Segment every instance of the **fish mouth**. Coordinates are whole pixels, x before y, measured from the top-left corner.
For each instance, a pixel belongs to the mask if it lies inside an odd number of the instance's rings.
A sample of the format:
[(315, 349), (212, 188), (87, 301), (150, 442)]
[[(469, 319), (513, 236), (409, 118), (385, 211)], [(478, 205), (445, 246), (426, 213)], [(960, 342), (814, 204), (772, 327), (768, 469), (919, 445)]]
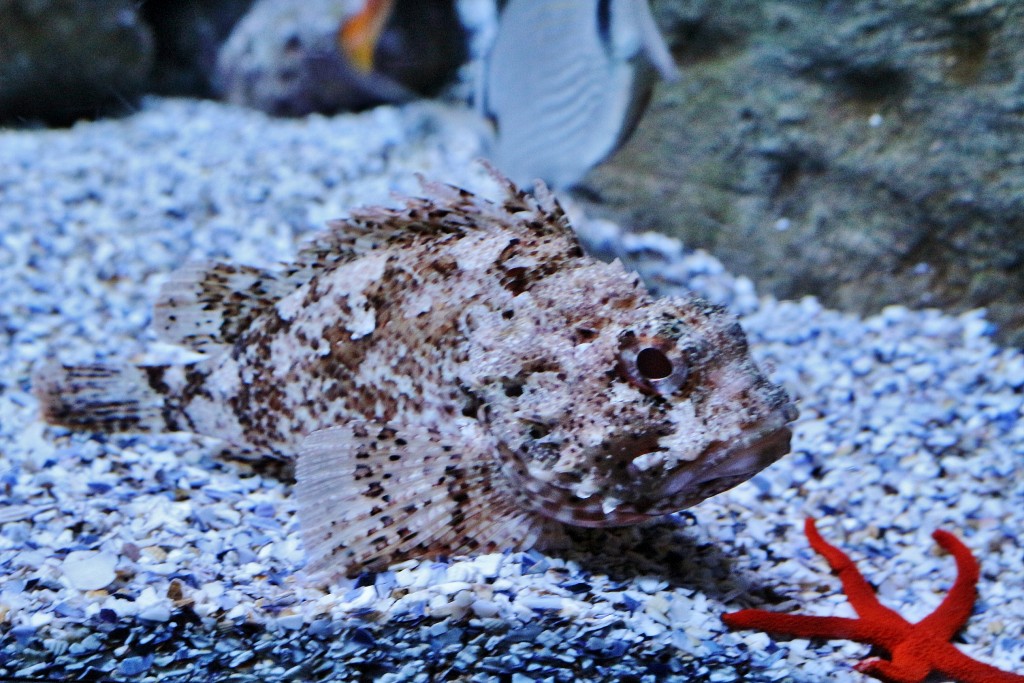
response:
[(649, 513), (656, 515), (679, 511), (746, 481), (788, 453), (791, 446), (792, 430), (784, 421), (783, 424), (769, 424), (756, 431), (752, 435), (737, 442), (721, 444), (708, 450), (698, 461), (674, 471), (658, 489), (652, 498), (655, 502)]
[(796, 407), (788, 403), (773, 412), (758, 424), (745, 427), (741, 437), (732, 441), (713, 444), (693, 461), (671, 470), (661, 482), (634, 498), (627, 493), (622, 501), (598, 494), (585, 498), (566, 496), (564, 490), (548, 484), (535, 487), (532, 496), (536, 511), (554, 520), (576, 526), (597, 528), (633, 525), (683, 510), (746, 481), (785, 455), (790, 451), (792, 432), (789, 424), (799, 416)]
[(694, 461), (671, 471), (661, 483), (637, 500), (620, 502), (614, 509), (608, 509), (589, 500), (566, 506), (558, 516), (561, 520), (580, 526), (597, 527), (625, 526), (647, 521), (683, 510), (745, 482), (791, 451), (792, 430), (789, 425), (799, 415), (793, 404), (787, 404), (771, 414), (758, 425), (745, 428), (743, 437), (729, 442), (721, 442), (712, 446)]

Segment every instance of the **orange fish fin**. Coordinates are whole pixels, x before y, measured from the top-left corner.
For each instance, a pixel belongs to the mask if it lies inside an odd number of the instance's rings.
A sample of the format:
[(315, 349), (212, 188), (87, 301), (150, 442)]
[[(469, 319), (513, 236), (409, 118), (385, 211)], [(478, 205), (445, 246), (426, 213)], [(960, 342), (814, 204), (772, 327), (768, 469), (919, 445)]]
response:
[(367, 74), (373, 70), (375, 50), (381, 34), (394, 8), (394, 0), (366, 0), (361, 10), (343, 22), (338, 34), (338, 43), (351, 64), (362, 73)]

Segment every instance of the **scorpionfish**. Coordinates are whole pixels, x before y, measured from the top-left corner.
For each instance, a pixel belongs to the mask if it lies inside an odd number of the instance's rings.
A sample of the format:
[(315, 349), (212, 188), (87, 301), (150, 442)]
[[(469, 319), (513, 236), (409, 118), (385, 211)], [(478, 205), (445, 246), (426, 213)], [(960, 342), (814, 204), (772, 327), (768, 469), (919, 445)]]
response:
[(655, 298), (619, 261), (605, 263), (585, 255), (560, 204), (541, 183), (531, 195), (493, 171), (503, 195), (494, 201), (452, 186), (423, 182), (423, 198), (406, 198), (400, 207), (357, 209), (301, 248), (295, 262), (276, 270), (221, 263), (188, 264), (166, 282), (155, 306), (154, 323), (161, 338), (205, 354), (191, 364), (66, 366), (51, 360), (37, 371), (34, 384), (45, 420), (74, 429), (97, 431), (183, 431), (218, 437), (241, 449), (294, 461), (299, 532), (308, 557), (306, 570), (329, 579), (377, 569), (408, 559), (544, 547), (562, 536), (563, 524), (593, 527), (628, 525), (674, 513), (743, 482), (788, 452), (796, 409), (783, 389), (767, 380), (749, 354), (745, 333), (733, 315), (696, 297)]

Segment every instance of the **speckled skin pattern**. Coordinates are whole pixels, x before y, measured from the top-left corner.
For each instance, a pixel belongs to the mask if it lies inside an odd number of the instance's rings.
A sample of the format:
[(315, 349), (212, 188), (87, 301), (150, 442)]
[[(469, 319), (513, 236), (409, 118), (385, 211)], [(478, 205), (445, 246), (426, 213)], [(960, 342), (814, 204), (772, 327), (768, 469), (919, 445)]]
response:
[(220, 437), (243, 449), (296, 459), (300, 528), (310, 559), (308, 569), (334, 577), (413, 557), (528, 547), (556, 542), (560, 523), (597, 527), (630, 524), (677, 511), (744, 481), (789, 451), (789, 424), (797, 415), (784, 391), (764, 378), (749, 356), (744, 333), (733, 316), (699, 299), (653, 298), (634, 274), (584, 255), (560, 207), (542, 186), (531, 197), (502, 179), (506, 196), (496, 204), (454, 187), (424, 183), (425, 199), (409, 199), (402, 209), (361, 209), (301, 250), (297, 262), (278, 272), (215, 263), (188, 267), (166, 284), (154, 318), (163, 338), (205, 352), (208, 359), (186, 366), (64, 368), (53, 364), (38, 371), (35, 385), (47, 420), (77, 428), (99, 430), (182, 430)]

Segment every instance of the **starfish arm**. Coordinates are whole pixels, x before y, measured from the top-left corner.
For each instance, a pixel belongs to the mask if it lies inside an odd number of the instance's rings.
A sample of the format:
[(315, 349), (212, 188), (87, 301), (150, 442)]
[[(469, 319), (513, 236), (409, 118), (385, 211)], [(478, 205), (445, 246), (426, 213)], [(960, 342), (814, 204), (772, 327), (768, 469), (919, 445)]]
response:
[(931, 659), (934, 670), (954, 680), (964, 683), (1024, 683), (1024, 676), (1001, 670), (967, 656), (951, 644), (946, 643), (944, 647), (932, 654)]
[(859, 615), (875, 623), (898, 623), (908, 626), (910, 625), (896, 612), (882, 605), (878, 600), (874, 590), (865, 579), (851, 559), (839, 549), (825, 541), (818, 531), (813, 519), (809, 517), (805, 521), (805, 533), (812, 548), (825, 559), (840, 579), (849, 601)]
[(961, 683), (1024, 683), (1024, 676), (1004, 671), (970, 658), (948, 642), (963, 626), (972, 612), (980, 573), (979, 563), (967, 547), (952, 534), (939, 530), (932, 535), (938, 544), (953, 555), (957, 565), (957, 578), (946, 597), (936, 610), (913, 626), (894, 611), (881, 605), (870, 585), (845, 553), (826, 542), (817, 530), (813, 518), (805, 519), (805, 533), (813, 549), (825, 558), (832, 570), (837, 573), (850, 602), (861, 617), (857, 619), (774, 613), (762, 610), (744, 610), (723, 615), (722, 619), (729, 628), (757, 629), (777, 634), (807, 638), (845, 639), (881, 647), (892, 655), (892, 661), (869, 659), (857, 665), (857, 670), (889, 683), (921, 683), (932, 672), (938, 672)]
[(887, 683), (922, 683), (930, 673), (928, 662), (913, 662), (908, 666), (881, 659), (870, 659), (858, 663), (854, 668), (858, 671)]
[(723, 621), (729, 628), (762, 630), (771, 633), (803, 638), (842, 639), (868, 644), (874, 644), (885, 648), (894, 647), (902, 638), (902, 633), (893, 632), (889, 629), (881, 629), (860, 619), (840, 617), (785, 614), (755, 609), (750, 609), (721, 615)]
[(944, 600), (934, 611), (915, 625), (915, 629), (921, 629), (943, 641), (948, 641), (964, 626), (972, 611), (977, 595), (976, 587), (980, 574), (980, 565), (967, 547), (953, 534), (938, 529), (932, 536), (941, 547), (952, 554), (957, 564), (957, 578)]

